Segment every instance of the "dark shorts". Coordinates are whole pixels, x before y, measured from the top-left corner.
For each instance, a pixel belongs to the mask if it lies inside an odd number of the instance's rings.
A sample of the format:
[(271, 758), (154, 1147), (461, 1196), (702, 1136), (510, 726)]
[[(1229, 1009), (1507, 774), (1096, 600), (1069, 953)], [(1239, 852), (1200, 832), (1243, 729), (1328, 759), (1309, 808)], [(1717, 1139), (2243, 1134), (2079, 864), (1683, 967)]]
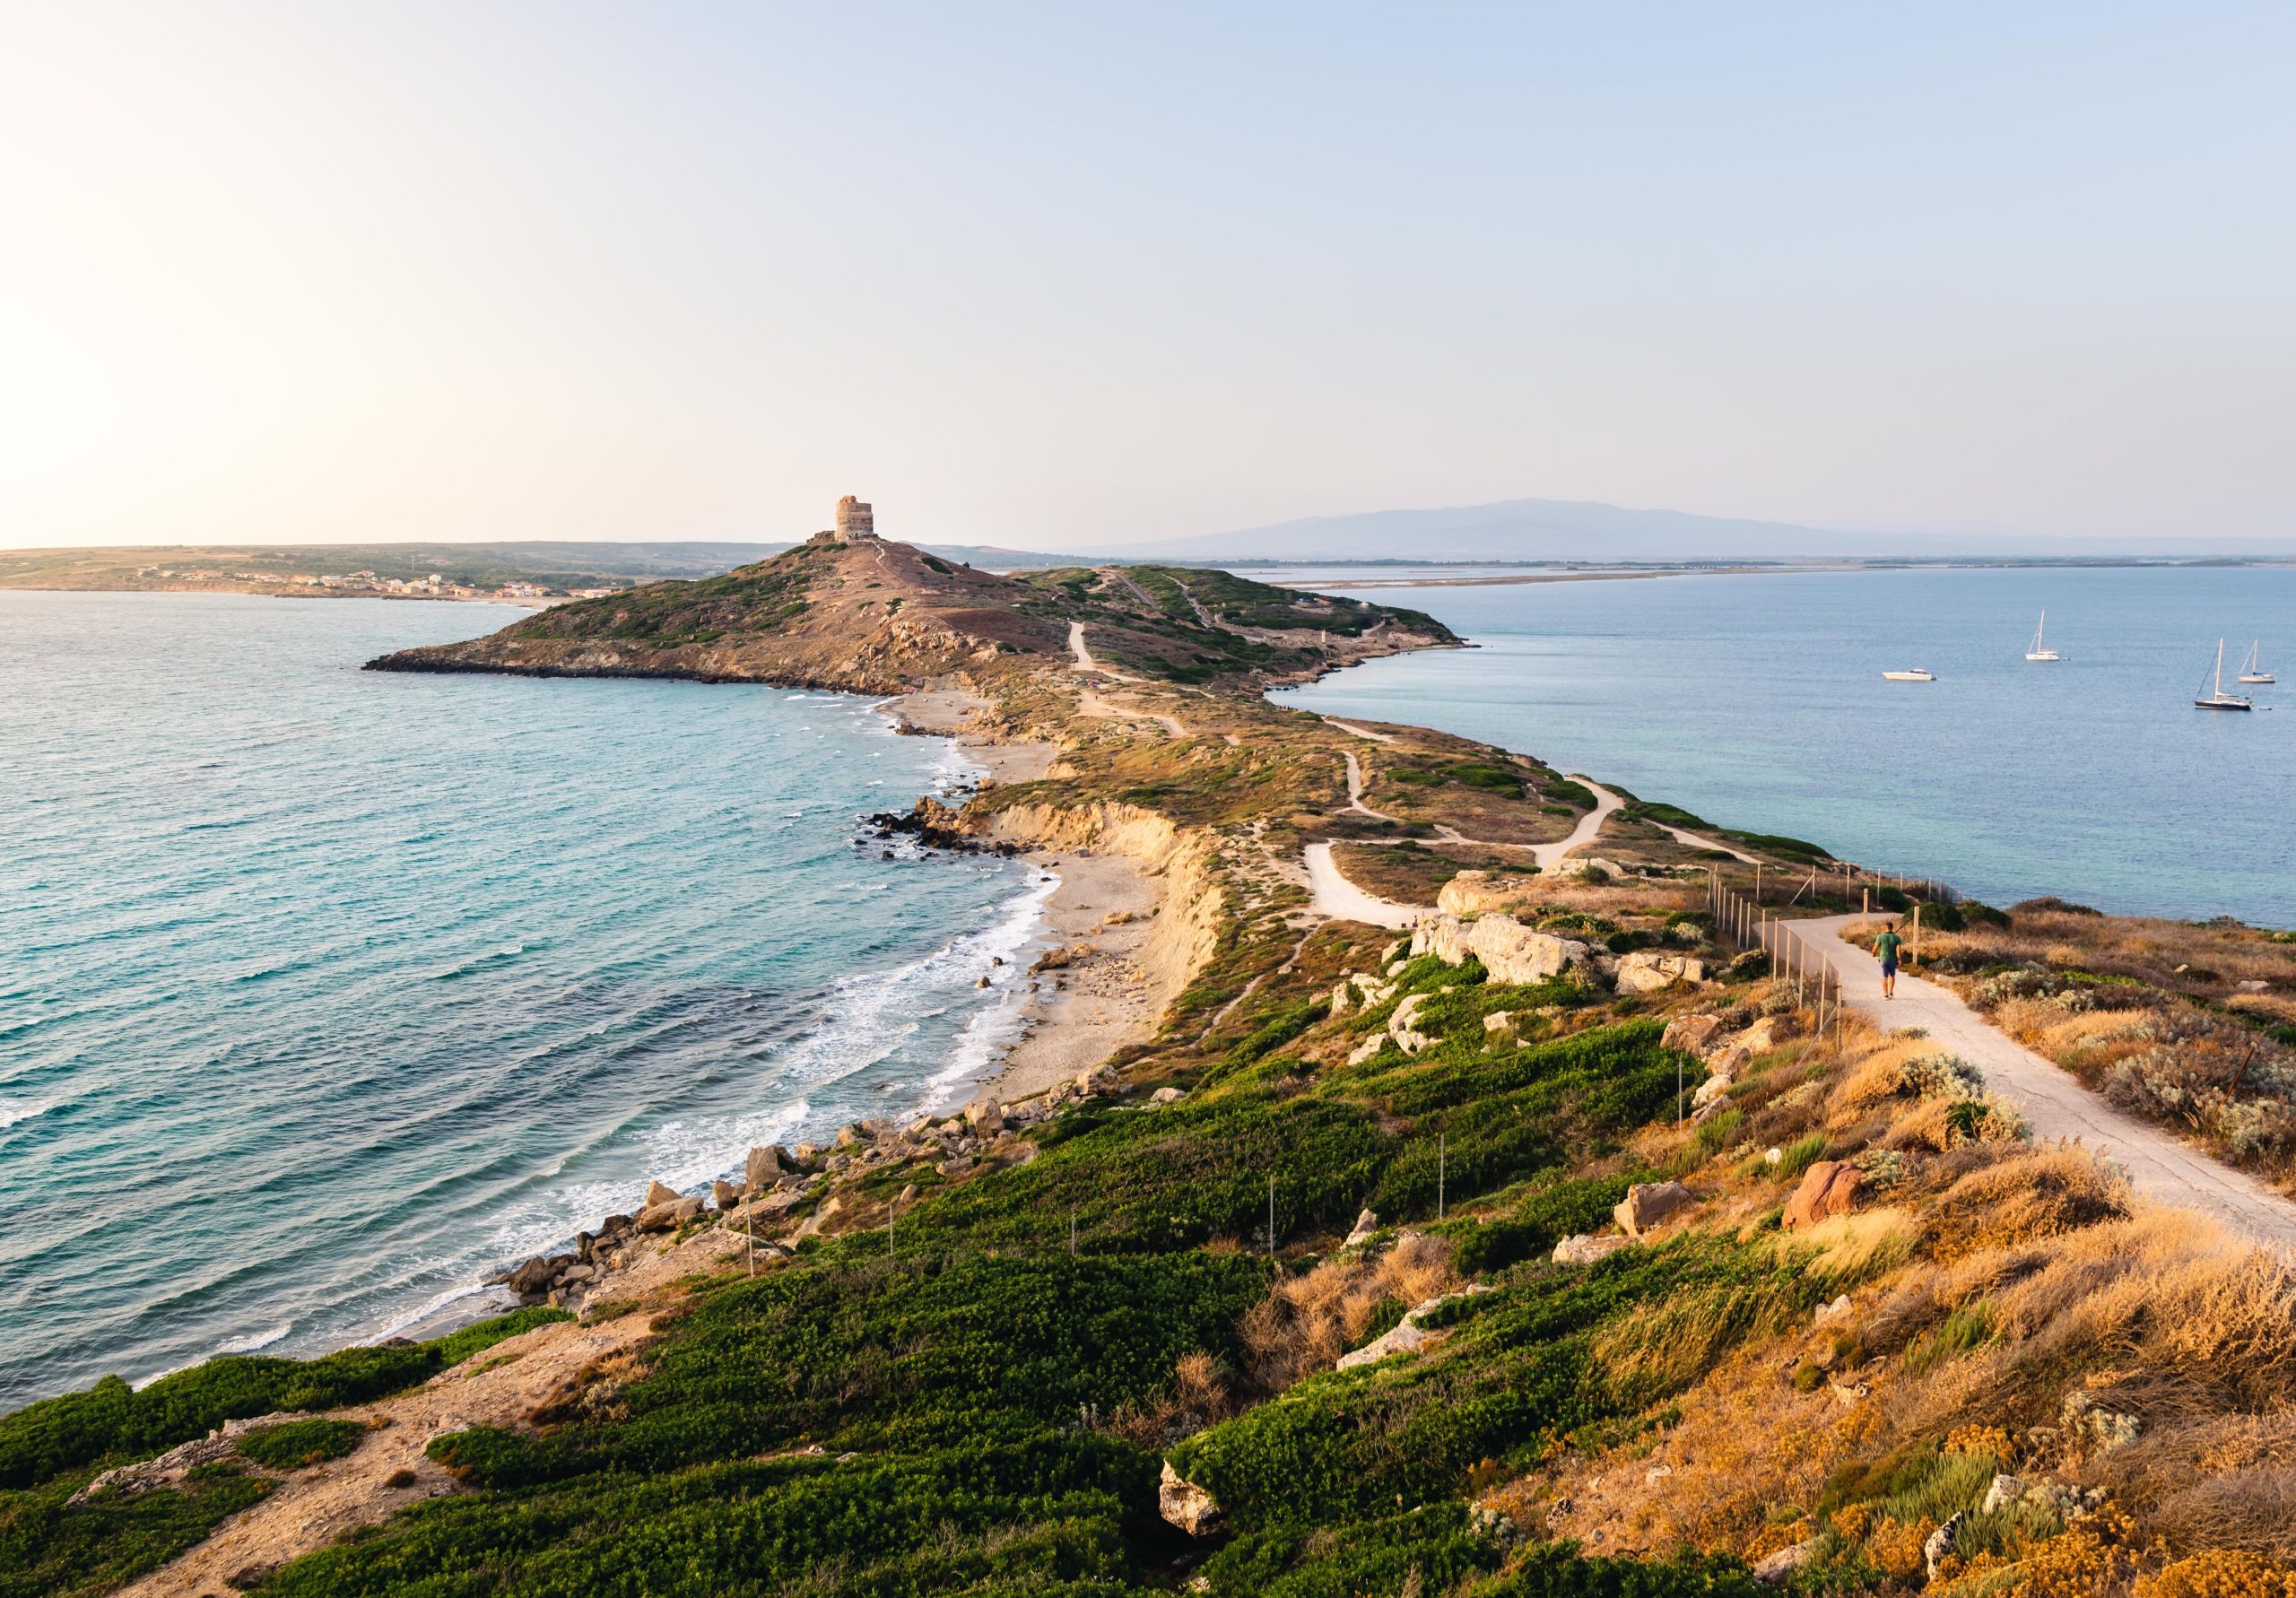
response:
[(1885, 960), (1882, 964), (1882, 972), (1884, 977), (1892, 977), (1897, 975), (1899, 968), (1898, 962), (1893, 960)]

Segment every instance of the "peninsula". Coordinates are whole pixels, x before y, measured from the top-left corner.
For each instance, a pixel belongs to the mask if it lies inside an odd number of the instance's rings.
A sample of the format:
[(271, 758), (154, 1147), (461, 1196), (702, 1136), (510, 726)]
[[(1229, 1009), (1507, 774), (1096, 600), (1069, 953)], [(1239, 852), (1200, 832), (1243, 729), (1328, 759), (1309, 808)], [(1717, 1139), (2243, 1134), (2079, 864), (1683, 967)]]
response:
[[(1732, 829), (1509, 751), (1404, 725), (1342, 723), (1268, 703), (1262, 690), (1381, 655), (1463, 643), (1421, 613), (1172, 566), (1095, 566), (998, 577), (876, 535), (868, 506), (848, 499), (832, 531), (730, 573), (561, 604), (481, 639), (381, 656), (373, 670), (794, 683), (885, 696), (915, 728), (960, 737), (995, 775), (961, 807), (920, 800), (909, 825), (952, 847), (1009, 846), (1094, 887), (1038, 974), (1048, 1006), (1127, 1011), (1091, 1047), (986, 1089), (961, 1109), (847, 1125), (827, 1144), (752, 1149), (705, 1193), (656, 1186), (559, 1252), (510, 1264), (517, 1311), (449, 1335), (300, 1361), (225, 1357), (132, 1392), (113, 1382), (0, 1419), (1, 1597), (31, 1592), (1106, 1594), (1702, 1598), (1930, 1590), (1961, 1598), (2287, 1594), (2296, 1577), (2296, 1286), (2287, 1264), (2296, 945), (2246, 927), (2159, 931), (2049, 903), (1988, 910), (1935, 885), (1878, 882), (1806, 841)], [(1965, 989), (1907, 979), (1904, 1024), (1854, 961), (1877, 913), (1919, 913), (1930, 960)], [(2151, 1036), (2206, 1040), (2207, 1088), (2152, 1062), (2151, 1101), (2113, 1096), (2129, 994), (2152, 1006)], [(2056, 1135), (2085, 1125), (2158, 1158), (2136, 1169)]]

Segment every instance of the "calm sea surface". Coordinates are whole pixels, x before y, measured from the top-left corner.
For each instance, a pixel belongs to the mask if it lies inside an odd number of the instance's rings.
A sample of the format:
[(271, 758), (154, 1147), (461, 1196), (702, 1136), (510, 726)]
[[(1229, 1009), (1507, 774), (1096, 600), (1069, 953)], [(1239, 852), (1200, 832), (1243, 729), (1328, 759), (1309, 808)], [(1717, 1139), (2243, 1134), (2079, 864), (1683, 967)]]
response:
[[(1702, 577), (1507, 586), (1387, 588), (1370, 597), (1432, 612), (1479, 647), (1376, 661), (1277, 698), (1319, 711), (1429, 725), (1533, 754), (1733, 826), (1805, 837), (1872, 866), (1940, 877), (1996, 903), (2048, 892), (2111, 909), (2296, 926), (2296, 569), (2054, 569)], [(2226, 687), (2254, 637), (2283, 682), (2253, 689), (2255, 713), (2202, 712), (2190, 701), (2206, 689), (2219, 636), (2227, 638)], [(2030, 664), (2022, 658), (2042, 607), (2060, 664)], [(1885, 683), (1883, 669), (1928, 667), (1934, 684)]]
[(517, 612), (457, 604), (0, 592), (0, 1411), (114, 1371), (140, 1379), (228, 1349), (304, 1353), (378, 1334), (466, 1290), (477, 1272), (551, 1245), (634, 1199), (648, 1177), (685, 1187), (727, 1171), (752, 1142), (796, 1139), (958, 1090), (1010, 1027), (1041, 886), (1016, 864), (856, 848), (856, 812), (900, 806), (962, 773), (944, 742), (895, 736), (862, 699), (750, 687), (361, 673), (359, 663), (384, 650), (486, 632)]

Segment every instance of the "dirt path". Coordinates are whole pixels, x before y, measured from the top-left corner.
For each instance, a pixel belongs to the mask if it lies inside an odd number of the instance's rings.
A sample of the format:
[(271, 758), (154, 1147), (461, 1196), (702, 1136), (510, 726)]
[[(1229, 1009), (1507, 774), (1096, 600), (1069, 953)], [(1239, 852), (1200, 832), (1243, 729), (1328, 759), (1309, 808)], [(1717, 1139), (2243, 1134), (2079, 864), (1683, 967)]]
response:
[[(117, 1590), (122, 1598), (185, 1598), (237, 1591), (230, 1577), (277, 1564), (335, 1542), (354, 1529), (375, 1524), (413, 1503), (461, 1490), (452, 1476), (423, 1452), (432, 1436), (479, 1425), (517, 1427), (585, 1368), (629, 1357), (651, 1333), (651, 1316), (640, 1311), (591, 1325), (559, 1322), (515, 1337), (406, 1393), (330, 1414), (379, 1425), (349, 1455), (296, 1471), (259, 1503), (223, 1522), (211, 1535), (159, 1569)], [(697, 1248), (678, 1268), (692, 1269), (703, 1263)]]
[(1138, 682), (1143, 679), (1114, 671), (1099, 662), (1090, 650), (1085, 640), (1085, 622), (1072, 621), (1069, 629), (1068, 640), (1074, 669), (1097, 674), (1116, 682)]
[(1375, 732), (1352, 724), (1326, 717), (1326, 724), (1361, 739), (1392, 744), (1399, 741), (1390, 735)]
[(1326, 841), (1307, 845), (1304, 854), (1312, 908), (1318, 914), (1335, 919), (1347, 919), (1394, 929), (1408, 928), (1422, 915), (1430, 913), (1428, 908), (1405, 905), (1380, 899), (1356, 886), (1341, 873), (1333, 855), (1333, 844)]
[(1370, 808), (1361, 802), (1365, 786), (1361, 763), (1352, 750), (1344, 750), (1348, 795), (1346, 810), (1375, 819), (1401, 824), (1398, 819)]
[(1542, 872), (1549, 870), (1572, 852), (1594, 841), (1608, 817), (1622, 807), (1623, 802), (1618, 795), (1580, 775), (1571, 777), (1596, 795), (1596, 807), (1580, 818), (1571, 832), (1561, 840), (1530, 846), (1534, 860)]
[(1724, 853), (1744, 864), (1762, 864), (1753, 855), (1744, 852), (1720, 840), (1695, 832), (1653, 821), (1649, 823), (1671, 836), (1676, 842), (1687, 847)]
[(2127, 1171), (2140, 1191), (2155, 1202), (2199, 1211), (2283, 1254), (2296, 1257), (2296, 1203), (2242, 1172), (2222, 1164), (2164, 1129), (2136, 1118), (2105, 1102), (2060, 1067), (1996, 1030), (1947, 987), (1900, 973), (1894, 1001), (1881, 998), (1879, 961), (1868, 951), (1840, 942), (1841, 928), (1874, 917), (1855, 914), (1786, 923), (1789, 934), (1802, 938), (1809, 953), (1831, 961), (1841, 975), (1848, 1005), (1885, 1028), (1923, 1027), (1936, 1042), (1979, 1067), (1987, 1086), (2014, 1101), (2028, 1117), (2036, 1139), (2072, 1139), (2105, 1153)]

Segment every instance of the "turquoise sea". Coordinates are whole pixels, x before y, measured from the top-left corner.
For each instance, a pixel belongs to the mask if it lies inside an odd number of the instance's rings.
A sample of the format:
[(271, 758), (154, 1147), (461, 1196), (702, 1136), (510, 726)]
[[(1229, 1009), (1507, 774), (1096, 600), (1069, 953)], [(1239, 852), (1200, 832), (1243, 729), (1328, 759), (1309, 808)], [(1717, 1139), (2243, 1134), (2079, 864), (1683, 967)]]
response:
[(468, 1293), (476, 1277), (631, 1204), (649, 1177), (685, 1187), (730, 1170), (752, 1142), (800, 1139), (961, 1090), (1011, 1026), (1044, 884), (1014, 862), (855, 847), (855, 818), (963, 779), (945, 741), (897, 736), (864, 699), (748, 687), (361, 673), (378, 652), (491, 631), (518, 612), (468, 604), (0, 592), (0, 1411), (115, 1371), (142, 1379), (228, 1349), (305, 1353), (378, 1335)]
[[(1317, 711), (1432, 725), (1534, 755), (1734, 827), (1804, 837), (1873, 867), (1941, 878), (1991, 902), (2051, 893), (2107, 909), (2296, 926), (2296, 569), (2021, 569), (1684, 577), (1478, 587), (1387, 587), (1367, 596), (1432, 612), (1477, 647), (1378, 660), (1277, 698)], [(2253, 690), (2253, 713), (2203, 712), (2191, 700), (2207, 687), (2219, 636), (2227, 639), (2226, 686), (2253, 638), (2283, 682)], [(2022, 658), (2044, 606), (2058, 664)], [(1883, 670), (1926, 666), (1935, 683), (1887, 683)]]

